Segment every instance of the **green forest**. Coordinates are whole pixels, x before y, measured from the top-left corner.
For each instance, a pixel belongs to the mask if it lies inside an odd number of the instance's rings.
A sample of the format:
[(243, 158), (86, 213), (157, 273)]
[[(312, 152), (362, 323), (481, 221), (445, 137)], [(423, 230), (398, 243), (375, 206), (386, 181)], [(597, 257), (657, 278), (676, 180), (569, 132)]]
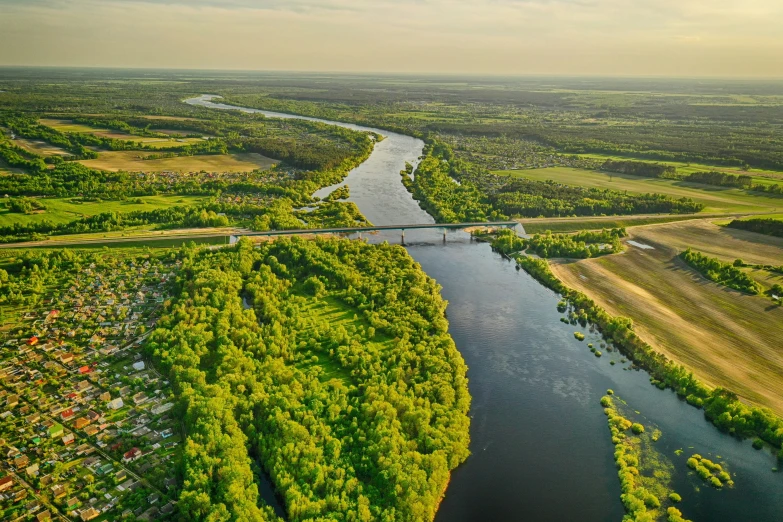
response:
[(256, 249), (245, 240), (229, 251), (195, 253), (186, 260), (177, 281), (178, 293), (147, 344), (147, 350), (171, 377), (188, 436), (183, 465), (184, 484), (178, 507), (187, 520), (273, 520), (271, 510), (260, 506), (253, 466), (261, 466), (272, 479), (290, 520), (432, 520), (452, 470), (468, 457), (470, 397), (467, 390), (466, 367), (449, 334), (438, 287), (400, 247), (343, 240), (308, 241), (281, 239)]

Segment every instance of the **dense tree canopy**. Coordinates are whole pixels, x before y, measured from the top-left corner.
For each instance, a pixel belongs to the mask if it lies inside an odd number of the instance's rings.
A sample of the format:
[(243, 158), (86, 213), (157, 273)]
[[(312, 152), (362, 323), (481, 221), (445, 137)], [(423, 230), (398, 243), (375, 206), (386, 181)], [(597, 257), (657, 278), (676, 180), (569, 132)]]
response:
[[(230, 251), (199, 254), (185, 263), (180, 281), (181, 294), (153, 334), (148, 349), (170, 373), (184, 411), (188, 436), (180, 510), (191, 520), (270, 520), (269, 510), (260, 507), (252, 477), (252, 462), (255, 458), (270, 475), (291, 520), (432, 520), (451, 471), (468, 456), (468, 396), (465, 365), (449, 335), (438, 287), (400, 247), (339, 240), (279, 240), (256, 249), (244, 241)], [(243, 299), (252, 306), (243, 310)]]

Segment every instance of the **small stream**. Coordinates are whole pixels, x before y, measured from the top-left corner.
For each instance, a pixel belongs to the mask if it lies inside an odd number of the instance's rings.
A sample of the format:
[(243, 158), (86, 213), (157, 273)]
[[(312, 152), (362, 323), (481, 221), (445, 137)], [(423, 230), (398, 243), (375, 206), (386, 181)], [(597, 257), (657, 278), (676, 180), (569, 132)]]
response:
[[(408, 251), (443, 288), (442, 293), (449, 303), (450, 332), (469, 367), (470, 390), (473, 398), (471, 413), (471, 457), (452, 474), (452, 479), (436, 518), (437, 522), (498, 521), (620, 521), (624, 515), (609, 429), (598, 399), (610, 388), (645, 418), (644, 423), (663, 432), (655, 447), (674, 464), (673, 486), (684, 499), (679, 506), (685, 517), (696, 522), (783, 521), (783, 473), (774, 473), (775, 459), (769, 450), (753, 451), (749, 441), (739, 441), (722, 433), (704, 419), (702, 412), (678, 399), (673, 392), (652, 387), (646, 372), (630, 370), (615, 351), (597, 359), (587, 348), (588, 342), (599, 343), (601, 337), (585, 328), (561, 323), (556, 307), (559, 297), (492, 251), (488, 244), (472, 242), (466, 232), (449, 232), (445, 244), (439, 231), (409, 230), (404, 238)], [(351, 198), (370, 221), (378, 225), (435, 222), (418, 205), (401, 184), (399, 173), (407, 162), (416, 165), (424, 144), (421, 140), (391, 132), (350, 124), (303, 118), (385, 135), (369, 159), (347, 175)], [(727, 465), (736, 484), (732, 489), (715, 490), (688, 473), (685, 462), (694, 452)], [(216, 96), (205, 95), (185, 102), (218, 109), (238, 109), (212, 101)], [(385, 232), (370, 236), (369, 241), (401, 242), (398, 232)], [(294, 118), (298, 116), (241, 108), (273, 117)], [(574, 331), (585, 332), (585, 342), (574, 339)], [(335, 188), (330, 187), (315, 194), (323, 197)]]

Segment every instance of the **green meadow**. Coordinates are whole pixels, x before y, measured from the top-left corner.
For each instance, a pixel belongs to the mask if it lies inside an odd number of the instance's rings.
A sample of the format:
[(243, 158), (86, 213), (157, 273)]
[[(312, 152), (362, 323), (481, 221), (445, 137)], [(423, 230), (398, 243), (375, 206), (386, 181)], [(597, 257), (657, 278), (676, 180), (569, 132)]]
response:
[(541, 181), (552, 180), (560, 183), (591, 188), (609, 189), (634, 193), (659, 193), (678, 198), (690, 198), (705, 205), (703, 213), (769, 213), (783, 210), (783, 198), (732, 188), (719, 187), (667, 179), (651, 178), (566, 167), (553, 167), (538, 169), (501, 171), (495, 173)]
[(22, 224), (39, 222), (47, 220), (57, 223), (64, 223), (106, 212), (126, 213), (141, 210), (153, 210), (182, 205), (195, 205), (207, 199), (203, 197), (179, 195), (164, 196), (160, 195), (134, 198), (123, 201), (99, 201), (81, 202), (76, 198), (43, 198), (37, 199), (47, 208), (43, 211), (29, 214), (15, 213), (10, 212), (5, 208), (0, 209), (0, 227), (12, 225), (16, 223)]

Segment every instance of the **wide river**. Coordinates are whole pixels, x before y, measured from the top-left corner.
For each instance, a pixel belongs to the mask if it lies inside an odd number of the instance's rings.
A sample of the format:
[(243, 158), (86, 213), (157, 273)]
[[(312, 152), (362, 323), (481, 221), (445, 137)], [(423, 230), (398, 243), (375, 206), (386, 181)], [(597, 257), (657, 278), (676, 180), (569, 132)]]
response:
[[(451, 334), (469, 367), (470, 390), (473, 398), (471, 413), (471, 457), (455, 471), (436, 520), (440, 522), (485, 521), (620, 521), (624, 513), (607, 422), (598, 400), (610, 387), (644, 418), (644, 424), (660, 429), (663, 435), (654, 446), (674, 465), (673, 487), (685, 499), (679, 506), (686, 518), (696, 522), (783, 521), (783, 474), (771, 471), (777, 465), (770, 451), (753, 451), (749, 441), (740, 441), (721, 433), (704, 419), (702, 412), (679, 400), (673, 392), (651, 387), (646, 372), (628, 370), (615, 352), (596, 358), (586, 347), (588, 342), (600, 343), (599, 335), (561, 322), (556, 307), (559, 297), (480, 243), (473, 243), (465, 232), (449, 232), (445, 244), (439, 231), (406, 231), (406, 249), (443, 288)], [(347, 175), (352, 200), (373, 224), (433, 223), (433, 218), (420, 208), (401, 184), (399, 172), (407, 163), (417, 164), (424, 142), (411, 137), (356, 125), (326, 121), (331, 124), (385, 135), (368, 160)], [(688, 473), (685, 461), (693, 452), (726, 463), (736, 484), (732, 489), (715, 490)], [(211, 101), (216, 97), (205, 95), (186, 103), (219, 109), (239, 108)], [(385, 233), (370, 237), (370, 241), (401, 242), (398, 233)], [(241, 108), (276, 118), (312, 118)], [(588, 338), (582, 343), (573, 338), (574, 330), (582, 330)], [(335, 188), (331, 187), (318, 192), (322, 196)]]

